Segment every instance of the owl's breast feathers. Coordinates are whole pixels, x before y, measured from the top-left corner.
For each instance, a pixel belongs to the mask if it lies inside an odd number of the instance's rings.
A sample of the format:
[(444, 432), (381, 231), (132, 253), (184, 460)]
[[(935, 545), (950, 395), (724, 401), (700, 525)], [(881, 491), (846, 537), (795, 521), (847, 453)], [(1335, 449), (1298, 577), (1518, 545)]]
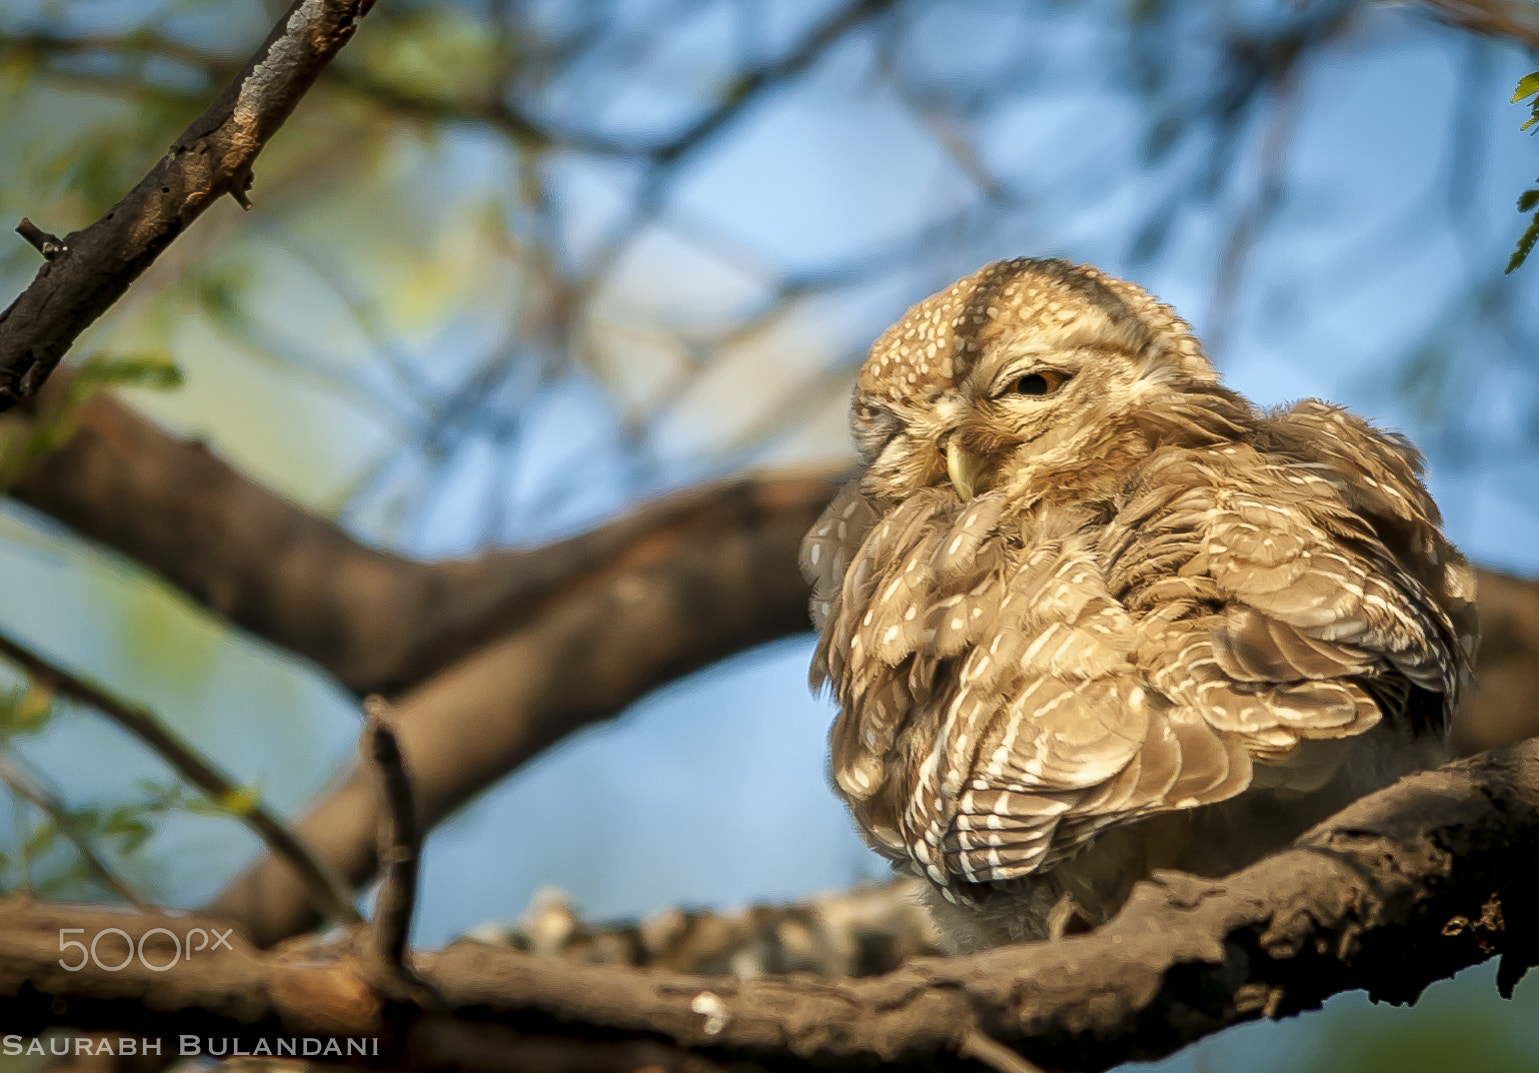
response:
[(1431, 735), (1445, 730), (1476, 645), (1473, 572), (1439, 531), (1437, 510), (1420, 482), (1415, 451), (1338, 408), (1309, 400), (1283, 412), (1251, 416), (1233, 437), (1165, 437), (1130, 463), (1105, 499), (1049, 503), (1005, 486), (962, 503), (950, 489), (926, 488), (896, 504), (871, 504), (853, 483), (839, 495), (803, 543), (803, 562), (821, 635), (812, 677), (830, 684), (841, 709), (831, 736), (833, 777), (874, 845), (942, 888), (1022, 878), (1065, 857), (1110, 825), (1232, 798), (1254, 784), (1308, 790), (1321, 773), (1297, 761), (1309, 740), (1356, 736), (1385, 719)]

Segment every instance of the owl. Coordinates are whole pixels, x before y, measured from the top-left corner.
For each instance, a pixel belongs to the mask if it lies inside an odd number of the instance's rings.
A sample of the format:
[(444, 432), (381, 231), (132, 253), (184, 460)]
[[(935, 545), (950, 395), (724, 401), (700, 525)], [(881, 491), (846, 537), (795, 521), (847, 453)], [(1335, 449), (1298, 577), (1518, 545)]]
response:
[(1280, 846), (1352, 799), (1438, 759), (1477, 644), (1473, 570), (1443, 534), (1413, 446), (1338, 407), (1314, 399), (1266, 411), (1223, 386), (1185, 322), (1138, 286), (1065, 261), (1022, 259), (994, 263), (916, 305), (875, 343), (859, 374), (850, 421), (863, 466), (805, 537), (800, 555), (819, 635), (811, 677), (830, 686), (839, 710), (831, 732), (831, 777), (870, 845), (903, 872), (925, 879), (937, 921), (959, 951), (977, 949), (1108, 920), (1139, 880), (1160, 867), (1221, 876)]

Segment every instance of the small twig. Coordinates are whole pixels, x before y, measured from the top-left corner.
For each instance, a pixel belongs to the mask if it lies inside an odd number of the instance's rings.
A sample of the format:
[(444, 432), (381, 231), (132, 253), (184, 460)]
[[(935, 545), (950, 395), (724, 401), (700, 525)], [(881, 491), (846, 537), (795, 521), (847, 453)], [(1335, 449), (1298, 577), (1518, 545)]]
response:
[(249, 164), (237, 169), (231, 178), (229, 193), (231, 197), (244, 211), (251, 212), (253, 205), (248, 195), (254, 181), (254, 175)]
[(342, 923), (358, 923), (360, 919), (346, 884), (281, 821), (258, 800), (230, 809), (230, 802), (240, 800), (241, 791), (238, 784), (176, 735), (149, 712), (128, 703), (54, 665), (0, 633), (0, 654), (21, 667), (41, 684), (90, 705), (144, 743), (215, 803), (224, 806), (264, 840), (272, 852), (286, 861), (305, 879), (317, 911)]
[(4, 755), (0, 753), (0, 779), (16, 797), (29, 803), (41, 811), (63, 836), (71, 842), (94, 877), (100, 884), (142, 912), (150, 912), (150, 907), (139, 895), (135, 889), (98, 855), (63, 802)]
[(364, 704), (368, 720), (366, 735), (370, 756), (378, 772), (386, 807), (381, 824), (379, 853), (382, 875), (372, 927), (372, 950), (393, 973), (411, 975), (403, 963), (416, 899), (421, 837), (416, 820), (413, 794), (396, 735), (388, 723), (389, 707), (381, 697), (371, 695)]
[(66, 250), (65, 244), (56, 236), (41, 229), (28, 218), (23, 217), (15, 230), (48, 261), (54, 260), (58, 255)]
[(1043, 1073), (1040, 1067), (1029, 1061), (1012, 1049), (986, 1035), (979, 1028), (971, 1027), (964, 1034), (958, 1046), (958, 1052), (961, 1056), (971, 1058), (999, 1073)]
[(214, 202), (230, 193), (245, 208), (251, 164), (346, 42), (373, 0), (294, 0), (267, 38), (206, 110), (173, 142), (168, 152), (100, 219), (69, 234), (72, 255), (44, 268), (11, 304), (0, 311), (0, 413), (37, 392), (81, 332), (113, 305), (148, 266)]

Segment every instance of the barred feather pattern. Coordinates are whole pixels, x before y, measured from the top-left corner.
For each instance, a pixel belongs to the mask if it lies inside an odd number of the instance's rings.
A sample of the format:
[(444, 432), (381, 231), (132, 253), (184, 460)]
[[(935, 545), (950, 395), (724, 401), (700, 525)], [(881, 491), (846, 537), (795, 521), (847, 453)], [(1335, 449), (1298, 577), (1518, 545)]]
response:
[[(805, 540), (801, 555), (820, 637), (812, 667), (813, 684), (829, 683), (840, 709), (830, 737), (832, 778), (873, 847), (952, 904), (937, 916), (967, 920), (960, 947), (1040, 936), (1048, 909), (1066, 892), (1095, 920), (1110, 915), (1137, 877), (1157, 866), (1236, 867), (1358, 793), (1435, 758), (1477, 644), (1472, 570), (1443, 535), (1413, 447), (1341, 409), (1315, 400), (1264, 413), (1220, 385), (1175, 314), (1129, 284), (1059, 262), (1011, 262), (980, 317), (976, 295), (989, 268), (917, 308), (872, 350), (855, 407), (868, 468), (839, 494)], [(1085, 394), (1014, 416), (988, 386), (990, 366), (1072, 350)], [(945, 480), (939, 442), (973, 435), (989, 465), (984, 486), (969, 496)]]

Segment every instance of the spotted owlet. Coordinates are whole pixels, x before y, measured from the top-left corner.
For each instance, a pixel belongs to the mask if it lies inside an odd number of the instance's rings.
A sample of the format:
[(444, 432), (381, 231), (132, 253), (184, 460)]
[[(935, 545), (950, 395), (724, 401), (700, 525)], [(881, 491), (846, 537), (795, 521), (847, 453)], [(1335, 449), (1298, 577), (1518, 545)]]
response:
[(938, 920), (961, 950), (1042, 936), (1064, 904), (1092, 922), (1107, 919), (1151, 868), (1222, 875), (1280, 845), (1355, 797), (1436, 760), (1476, 645), (1473, 570), (1443, 534), (1413, 446), (1339, 408), (1313, 399), (1265, 412), (1221, 384), (1186, 323), (1136, 285), (1054, 259), (996, 262), (917, 305), (877, 340), (859, 375), (851, 422), (864, 467), (806, 536), (801, 553), (819, 636), (813, 681), (830, 683), (840, 709), (831, 734), (833, 779), (871, 845), (903, 871), (927, 878)]

